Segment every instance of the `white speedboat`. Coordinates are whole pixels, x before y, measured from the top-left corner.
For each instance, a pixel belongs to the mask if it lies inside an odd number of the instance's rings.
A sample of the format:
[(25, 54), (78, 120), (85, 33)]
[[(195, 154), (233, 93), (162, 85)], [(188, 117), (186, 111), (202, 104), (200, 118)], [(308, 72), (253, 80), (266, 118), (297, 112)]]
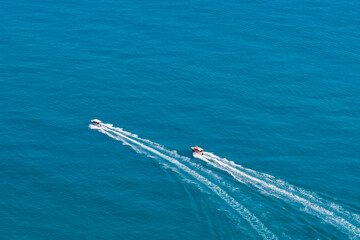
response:
[(193, 147), (191, 147), (192, 151), (195, 153), (202, 155), (204, 155), (204, 153), (203, 149), (197, 146)]
[(92, 122), (92, 123), (97, 126), (100, 127), (102, 126), (102, 122), (101, 121), (97, 119), (94, 119), (90, 121)]

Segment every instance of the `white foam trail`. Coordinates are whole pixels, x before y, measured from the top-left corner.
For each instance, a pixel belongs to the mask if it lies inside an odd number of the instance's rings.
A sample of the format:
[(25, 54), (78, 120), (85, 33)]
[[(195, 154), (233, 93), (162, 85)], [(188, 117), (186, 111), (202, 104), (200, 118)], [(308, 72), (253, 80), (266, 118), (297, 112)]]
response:
[[(168, 161), (176, 166), (183, 171), (190, 175), (197, 180), (206, 186), (229, 205), (233, 209), (241, 215), (252, 227), (257, 233), (265, 239), (277, 239), (277, 237), (254, 215), (247, 209), (232, 197), (228, 195), (225, 191), (192, 169), (181, 163), (174, 158), (164, 154), (160, 152), (155, 149), (145, 145), (129, 137), (130, 135), (126, 134), (119, 133), (119, 131), (115, 131), (108, 127), (104, 128), (100, 128), (99, 131), (104, 133), (113, 138), (122, 142), (130, 145), (134, 145), (143, 150), (145, 150)], [(116, 136), (112, 134), (108, 133), (109, 131), (117, 135)], [(134, 139), (138, 137), (136, 136), (131, 135)]]
[[(174, 156), (173, 153), (177, 153), (175, 150), (171, 151), (165, 148), (161, 145), (157, 143), (155, 143), (147, 139), (141, 138), (136, 134), (131, 133), (124, 130), (121, 128), (115, 127), (114, 128), (112, 124), (105, 124), (105, 129), (115, 131), (121, 134), (126, 135), (130, 137), (136, 138), (137, 141), (141, 141), (146, 143), (161, 150), (170, 154), (173, 156)], [(180, 155), (177, 156), (180, 157)]]
[(337, 215), (332, 211), (327, 209), (323, 206), (318, 205), (317, 203), (313, 201), (313, 198), (306, 198), (295, 193), (282, 188), (272, 183), (253, 176), (233, 166), (226, 159), (222, 159), (216, 156), (206, 153), (205, 156), (210, 162), (211, 165), (217, 168), (227, 172), (240, 182), (249, 185), (254, 186), (262, 192), (267, 194), (289, 202), (294, 202), (300, 204), (305, 207), (305, 210), (309, 213), (332, 225), (341, 231), (346, 233), (350, 238), (357, 239), (360, 237), (360, 229), (342, 217)]
[(220, 161), (224, 163), (240, 170), (240, 171), (244, 171), (260, 179), (273, 184), (280, 188), (300, 196), (312, 201), (317, 204), (330, 209), (340, 215), (348, 219), (348, 220), (357, 224), (360, 224), (360, 217), (359, 215), (346, 210), (342, 207), (333, 202), (324, 199), (318, 196), (316, 193), (308, 191), (299, 187), (292, 185), (280, 179), (277, 179), (273, 176), (263, 173), (258, 172), (250, 169), (244, 168), (244, 167), (226, 159), (227, 158), (222, 158), (211, 153), (205, 152), (205, 156), (216, 161)]
[[(291, 185), (270, 175), (245, 168), (240, 165), (235, 164), (235, 163), (224, 158), (221, 158), (211, 153), (205, 153), (205, 156), (215, 161), (221, 161), (230, 167), (234, 168), (243, 173), (241, 178), (237, 175), (236, 179), (233, 172), (233, 174), (229, 173), (237, 180), (245, 184), (254, 186), (263, 193), (274, 196), (287, 201), (300, 203), (304, 206), (306, 211), (333, 225), (340, 230), (345, 230), (351, 239), (359, 239), (359, 228), (348, 221), (354, 221), (359, 223), (360, 219), (359, 215), (350, 212), (345, 210), (340, 206), (331, 202), (327, 202), (319, 197), (314, 193), (305, 190)], [(140, 138), (136, 135), (127, 132), (120, 128), (113, 127), (110, 124), (109, 129), (116, 131), (121, 134), (136, 138), (137, 140), (145, 142), (154, 147), (175, 157), (181, 158), (187, 161), (190, 160), (186, 157), (181, 156), (175, 151), (169, 151), (162, 146), (149, 140)], [(351, 220), (346, 220), (340, 216), (335, 215), (337, 214), (343, 215), (347, 217)], [(331, 210), (325, 209), (325, 207), (331, 208)], [(253, 181), (248, 182), (249, 179)], [(223, 169), (221, 170), (228, 171)]]
[[(210, 170), (196, 163), (189, 158), (184, 156), (179, 155), (176, 150), (169, 150), (167, 149), (163, 146), (157, 143), (155, 143), (147, 139), (142, 138), (138, 137), (138, 135), (125, 131), (121, 128), (113, 127), (113, 125), (109, 123), (110, 127), (106, 128), (107, 130), (114, 131), (120, 134), (123, 134), (136, 138), (137, 141), (141, 141), (156, 148), (157, 149), (166, 153), (173, 157), (178, 158), (186, 162), (192, 166), (205, 173), (212, 176), (212, 177), (216, 178), (217, 182), (228, 188), (232, 191), (235, 191), (239, 188), (235, 188), (224, 181), (223, 182), (223, 178), (218, 175)], [(200, 156), (195, 156), (198, 158), (206, 162), (208, 161), (207, 159), (199, 155)]]

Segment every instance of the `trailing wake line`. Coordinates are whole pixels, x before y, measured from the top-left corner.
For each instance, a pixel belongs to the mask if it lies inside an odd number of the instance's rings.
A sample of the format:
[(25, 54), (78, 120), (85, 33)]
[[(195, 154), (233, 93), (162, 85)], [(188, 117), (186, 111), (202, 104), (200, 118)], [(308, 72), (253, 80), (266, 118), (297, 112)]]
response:
[[(315, 193), (307, 191), (298, 187), (292, 185), (284, 181), (277, 179), (273, 176), (242, 167), (241, 165), (236, 164), (233, 162), (215, 155), (214, 153), (205, 152), (205, 158), (201, 160), (205, 160), (208, 164), (211, 159), (215, 161), (221, 162), (242, 172), (246, 172), (248, 175), (252, 176), (256, 179), (260, 179), (270, 185), (273, 185), (277, 188), (288, 192), (306, 199), (324, 207), (330, 209), (338, 214), (342, 215), (351, 221), (355, 222), (360, 225), (360, 216), (354, 213), (345, 210), (340, 206), (333, 202), (329, 202), (317, 196)], [(149, 140), (141, 138), (134, 134), (127, 132), (120, 128), (114, 127), (111, 124), (111, 128), (120, 133), (123, 133), (150, 144), (155, 147), (172, 155), (173, 156), (181, 158), (188, 161), (189, 159), (187, 157), (181, 156), (175, 151), (170, 151), (166, 149), (162, 146)]]
[[(270, 175), (245, 168), (232, 162), (211, 153), (205, 152), (206, 162), (216, 168), (228, 173), (238, 181), (244, 184), (253, 186), (261, 191), (287, 202), (294, 202), (303, 205), (309, 214), (311, 214), (332, 225), (342, 232), (346, 233), (351, 239), (359, 239), (360, 235), (360, 229), (350, 221), (359, 223), (360, 219), (359, 215), (353, 213), (345, 210), (334, 203), (326, 201), (317, 196), (316, 194), (291, 185)], [(162, 146), (149, 140), (140, 138), (137, 135), (127, 132), (120, 128), (114, 127), (110, 124), (104, 124), (104, 130), (98, 129), (113, 138), (120, 140), (124, 143), (140, 153), (144, 153), (144, 149), (171, 162), (181, 169), (189, 174), (204, 184), (226, 202), (244, 218), (248, 221), (255, 230), (266, 239), (267, 235), (261, 234), (262, 230), (257, 229), (246, 217), (246, 211), (253, 215), (245, 208), (238, 203), (235, 199), (231, 197), (222, 189), (198, 173), (177, 161), (174, 157), (182, 159), (189, 162), (189, 158), (180, 155), (175, 151), (171, 151), (166, 149)], [(273, 234), (260, 222), (264, 228), (272, 234), (274, 239), (277, 237)], [(139, 141), (143, 142), (154, 147), (154, 149), (141, 143)], [(158, 152), (156, 149), (163, 151), (168, 155)], [(108, 132), (112, 132), (114, 135), (110, 136)], [(241, 208), (245, 209), (245, 215)], [(237, 203), (241, 206), (240, 211)], [(255, 223), (259, 220), (254, 216), (256, 220)], [(236, 204), (231, 204), (234, 200)], [(132, 142), (132, 144), (126, 141)]]
[(248, 222), (257, 233), (265, 239), (278, 239), (259, 219), (246, 208), (238, 202), (226, 192), (221, 188), (197, 172), (181, 163), (174, 158), (164, 154), (129, 137), (138, 138), (131, 134), (121, 133), (115, 129), (110, 125), (104, 124), (104, 127), (97, 127), (92, 125), (88, 126), (93, 129), (96, 129), (114, 139), (122, 141), (123, 143), (132, 147), (136, 151), (140, 153), (145, 153), (144, 150), (145, 150), (162, 158), (169, 161), (183, 171), (190, 175), (197, 180), (208, 187), (211, 190), (219, 197), (223, 200), (233, 209), (240, 214), (240, 216)]
[(330, 209), (338, 214), (342, 215), (345, 217), (358, 224), (360, 224), (360, 216), (357, 214), (348, 211), (344, 209), (340, 206), (333, 202), (323, 199), (313, 192), (308, 191), (292, 185), (282, 180), (277, 179), (273, 176), (263, 173), (258, 172), (244, 167), (226, 159), (227, 158), (222, 158), (211, 153), (206, 152), (205, 155), (209, 158), (215, 161), (219, 161), (240, 171), (245, 172), (256, 177), (257, 178), (272, 184), (280, 188), (297, 195), (307, 199), (325, 207)]
[(316, 216), (329, 223), (341, 231), (345, 229), (348, 235), (353, 238), (360, 235), (360, 229), (359, 229), (348, 221), (341, 217), (336, 215), (332, 212), (308, 200), (293, 193), (287, 191), (276, 186), (254, 177), (250, 176), (250, 175), (220, 161), (216, 161), (215, 158), (207, 158), (213, 160), (210, 164), (222, 170), (227, 172), (233, 176), (237, 180), (245, 184), (250, 184), (255, 187), (264, 191), (273, 196), (278, 197), (283, 200), (288, 201), (294, 201), (301, 204), (306, 207), (312, 210), (307, 212)]
[[(331, 202), (325, 202), (314, 193), (308, 192), (300, 188), (294, 186), (267, 174), (248, 169), (210, 153), (205, 152), (206, 162), (219, 169), (227, 172), (238, 181), (247, 185), (249, 184), (266, 193), (287, 202), (295, 202), (304, 206), (309, 214), (311, 214), (332, 225), (342, 232), (345, 232), (351, 238), (356, 239), (360, 239), (360, 229), (351, 222), (360, 223), (360, 216), (345, 210), (341, 207)], [(125, 131), (123, 129), (114, 127), (112, 125), (108, 128), (117, 132), (117, 133), (126, 135), (147, 143), (158, 149), (163, 151), (175, 157), (179, 157), (185, 160), (188, 160), (188, 158), (178, 155), (176, 151), (169, 151), (162, 146), (149, 140), (140, 138), (136, 135)]]

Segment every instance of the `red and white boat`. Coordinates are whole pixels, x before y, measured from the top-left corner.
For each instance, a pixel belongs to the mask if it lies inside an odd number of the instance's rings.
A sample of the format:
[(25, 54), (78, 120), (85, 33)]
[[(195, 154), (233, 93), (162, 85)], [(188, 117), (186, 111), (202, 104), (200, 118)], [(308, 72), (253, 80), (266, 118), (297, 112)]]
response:
[(100, 127), (102, 126), (102, 122), (101, 121), (97, 119), (94, 119), (90, 121), (92, 122), (92, 123), (97, 126)]
[(193, 147), (191, 147), (191, 148), (193, 152), (198, 154), (203, 155), (204, 153), (203, 149), (197, 146)]

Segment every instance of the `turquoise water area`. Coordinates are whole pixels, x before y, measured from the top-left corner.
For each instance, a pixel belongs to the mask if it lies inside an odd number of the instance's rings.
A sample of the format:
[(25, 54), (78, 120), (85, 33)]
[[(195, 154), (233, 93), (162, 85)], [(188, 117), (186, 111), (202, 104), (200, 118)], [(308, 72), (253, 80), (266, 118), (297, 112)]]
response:
[[(0, 239), (22, 240), (31, 239), (297, 239), (360, 239), (360, 42), (360, 3), (356, 1), (218, 1), (22, 1), (3, 0), (0, 9), (0, 111), (2, 119), (0, 145)], [(192, 157), (190, 146), (200, 145), (206, 152), (202, 159)], [(106, 123), (102, 128), (88, 126), (94, 117)]]

